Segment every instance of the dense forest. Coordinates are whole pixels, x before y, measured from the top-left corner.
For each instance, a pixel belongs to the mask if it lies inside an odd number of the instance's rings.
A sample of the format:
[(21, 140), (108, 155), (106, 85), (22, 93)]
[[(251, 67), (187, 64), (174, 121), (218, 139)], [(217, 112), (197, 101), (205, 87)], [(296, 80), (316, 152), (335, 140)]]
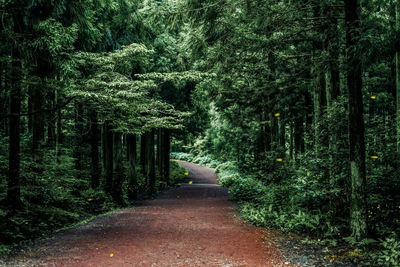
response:
[(232, 199), (238, 201), (242, 216), (252, 224), (321, 238), (332, 245), (343, 242), (354, 249), (348, 256), (376, 265), (397, 266), (400, 261), (400, 0), (278, 0), (79, 0), (0, 0), (0, 241), (0, 251), (5, 252), (24, 240), (36, 238), (94, 215), (132, 204), (139, 199), (154, 197), (160, 191), (176, 183), (185, 173), (169, 156), (217, 167), (220, 183), (228, 188)]

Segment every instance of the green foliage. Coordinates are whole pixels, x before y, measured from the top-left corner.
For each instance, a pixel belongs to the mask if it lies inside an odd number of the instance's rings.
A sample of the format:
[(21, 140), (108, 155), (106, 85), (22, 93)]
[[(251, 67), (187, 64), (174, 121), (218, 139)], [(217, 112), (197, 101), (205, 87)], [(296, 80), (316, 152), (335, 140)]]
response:
[[(71, 225), (85, 218), (105, 212), (117, 207), (110, 198), (101, 189), (95, 190), (89, 188), (88, 180), (84, 178), (77, 178), (76, 172), (73, 167), (73, 158), (64, 155), (62, 159), (63, 164), (58, 165), (54, 165), (54, 151), (45, 152), (43, 163), (39, 166), (28, 158), (24, 158), (23, 165), (23, 171), (25, 179), (21, 188), (21, 201), (23, 206), (21, 210), (13, 211), (7, 211), (4, 207), (0, 207), (0, 226), (2, 230), (0, 233), (0, 238), (5, 252), (9, 249), (11, 245), (17, 245), (21, 240), (32, 239), (47, 235), (55, 230)], [(4, 189), (5, 179), (0, 179), (4, 182), (0, 185)], [(4, 193), (1, 193), (0, 198), (4, 199)], [(36, 172), (41, 169), (41, 173)]]
[(170, 162), (170, 179), (169, 184), (173, 186), (181, 182), (185, 177), (184, 173), (186, 172), (186, 169), (183, 168), (179, 166), (179, 165), (176, 161), (172, 160)]
[(374, 258), (379, 266), (391, 266), (395, 267), (400, 266), (400, 241), (398, 238), (392, 237), (391, 238), (387, 238), (382, 242), (382, 246), (383, 246), (382, 250), (378, 252)]

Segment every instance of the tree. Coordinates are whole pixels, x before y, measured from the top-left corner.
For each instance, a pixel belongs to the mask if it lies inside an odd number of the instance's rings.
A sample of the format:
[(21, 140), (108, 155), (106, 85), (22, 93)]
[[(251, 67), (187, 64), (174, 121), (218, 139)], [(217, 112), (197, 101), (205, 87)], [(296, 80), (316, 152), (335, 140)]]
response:
[(360, 39), (360, 6), (358, 0), (345, 0), (346, 41), (347, 49), (347, 83), (349, 95), (349, 130), (350, 152), (351, 189), (350, 225), (353, 237), (359, 241), (367, 236), (367, 229), (366, 218), (367, 214), (365, 190), (366, 182), (365, 171), (365, 146), (363, 109), (362, 88), (362, 73), (360, 56), (358, 52), (358, 47)]

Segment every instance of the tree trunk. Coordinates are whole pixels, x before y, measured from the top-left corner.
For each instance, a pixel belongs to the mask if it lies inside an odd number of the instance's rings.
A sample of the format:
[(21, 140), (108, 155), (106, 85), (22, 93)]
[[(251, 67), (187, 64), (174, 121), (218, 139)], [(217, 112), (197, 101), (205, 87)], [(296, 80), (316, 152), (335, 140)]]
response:
[(140, 158), (141, 170), (144, 176), (145, 174), (146, 176), (146, 164), (147, 166), (146, 157), (146, 142), (148, 133), (143, 133), (140, 138), (141, 143), (140, 146)]
[(157, 132), (157, 155), (156, 159), (157, 163), (158, 176), (160, 177), (160, 180), (163, 180), (163, 141), (163, 132), (164, 130), (160, 128)]
[(295, 119), (294, 128), (294, 134), (295, 158), (297, 159), (299, 155), (300, 155), (305, 152), (304, 137), (304, 130), (303, 119), (300, 115), (299, 117)]
[[(11, 207), (16, 208), (20, 207), (20, 129), (20, 115), (9, 117), (9, 170), (7, 182), (7, 190), (6, 203)], [(21, 72), (22, 68), (20, 50), (19, 45), (15, 40), (12, 49), (12, 62), (10, 76), (10, 83), (11, 87), (9, 91), (9, 113), (14, 114), (19, 114), (21, 109), (21, 79), (22, 77)], [(22, 14), (13, 13), (14, 31), (17, 34), (22, 34), (23, 32), (24, 23)]]
[(83, 139), (83, 107), (82, 103), (77, 103), (75, 107), (75, 141), (74, 153), (75, 163), (75, 168), (78, 172), (78, 176), (80, 176), (80, 173), (83, 167), (83, 148), (84, 144)]
[(104, 140), (105, 144), (104, 145), (105, 157), (104, 162), (105, 160), (105, 191), (107, 194), (111, 194), (112, 190), (113, 180), (113, 136), (112, 129), (110, 123), (111, 122), (106, 121), (104, 127)]
[[(323, 144), (323, 137), (321, 133), (322, 128), (321, 121), (323, 113), (324, 108), (326, 105), (326, 88), (325, 73), (323, 69), (322, 61), (323, 40), (319, 36), (319, 34), (324, 33), (325, 28), (321, 25), (319, 20), (315, 20), (315, 28), (318, 33), (313, 42), (313, 66), (312, 73), (314, 81), (313, 88), (314, 89), (313, 94), (314, 118), (313, 122), (314, 124), (314, 149), (318, 156)], [(314, 17), (320, 17), (322, 14), (321, 9), (321, 5), (320, 1), (313, 1), (312, 5), (313, 13)]]
[(170, 130), (168, 129), (164, 129), (163, 140), (163, 165), (163, 175), (162, 175), (165, 182), (169, 183), (170, 175)]
[(118, 132), (114, 132), (113, 135), (113, 174), (112, 193), (112, 197), (114, 201), (120, 205), (124, 204), (123, 203), (123, 197), (122, 186), (124, 175), (123, 168), (123, 164), (122, 141), (122, 134)]
[[(32, 115), (32, 156), (35, 161), (40, 164), (42, 161), (43, 155), (41, 149), (41, 144), (44, 137), (44, 123), (43, 114), (39, 113)], [(43, 102), (44, 98), (42, 90), (43, 89), (40, 83), (32, 88), (32, 112), (39, 111), (43, 109)]]
[(365, 185), (366, 187), (365, 169), (365, 151), (363, 110), (362, 91), (362, 81), (361, 58), (356, 49), (360, 39), (360, 8), (358, 0), (345, 0), (346, 41), (347, 51), (347, 82), (349, 94), (349, 129), (350, 151), (351, 187), (350, 224), (352, 235), (357, 241), (361, 240), (367, 236)]
[(148, 195), (151, 195), (150, 196), (155, 193), (155, 184), (156, 180), (155, 173), (155, 163), (154, 142), (154, 129), (152, 129), (146, 136), (146, 173), (147, 187)]
[[(395, 76), (396, 92), (396, 136), (397, 146), (396, 144), (397, 153), (400, 154), (400, 49), (398, 44), (396, 45), (395, 62), (395, 68), (396, 72)], [(400, 0), (395, 1), (396, 22), (395, 26), (396, 32), (399, 32), (400, 28)]]
[[(63, 141), (62, 132), (62, 114), (61, 109), (58, 109), (57, 111), (56, 130), (56, 154), (57, 162), (60, 163), (61, 151), (61, 145)], [(56, 90), (55, 92), (56, 96), (55, 94), (56, 105), (57, 105), (61, 102), (61, 98), (60, 94), (58, 90)]]
[(98, 129), (98, 123), (97, 112), (92, 108), (90, 111), (90, 133), (91, 139), (90, 137), (91, 153), (91, 187), (96, 189), (99, 185), (100, 181), (100, 179), (99, 152), (98, 147), (99, 140)]
[[(56, 113), (52, 112), (51, 112), (47, 114), (47, 144), (48, 146), (53, 148), (55, 144), (56, 129), (55, 125), (56, 119)], [(52, 87), (47, 98), (48, 100), (47, 108), (52, 109), (55, 107), (56, 100), (55, 99), (55, 91)]]
[(286, 138), (285, 139), (286, 132), (286, 126), (283, 120), (282, 115), (278, 118), (279, 128), (279, 144), (283, 152), (284, 150), (285, 152)]
[(136, 135), (132, 134), (128, 134), (127, 137), (127, 149), (128, 171), (128, 195), (129, 199), (133, 200), (137, 199), (138, 187), (137, 175), (136, 164), (137, 157), (136, 146)]

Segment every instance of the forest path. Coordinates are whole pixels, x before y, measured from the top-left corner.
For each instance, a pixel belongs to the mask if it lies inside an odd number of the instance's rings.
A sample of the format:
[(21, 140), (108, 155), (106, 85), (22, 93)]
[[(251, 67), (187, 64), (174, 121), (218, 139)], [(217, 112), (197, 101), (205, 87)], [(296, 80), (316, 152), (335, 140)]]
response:
[[(145, 201), (142, 206), (126, 209), (108, 216), (101, 217), (88, 223), (57, 234), (51, 238), (43, 241), (26, 254), (16, 257), (10, 265), (15, 266), (194, 266), (282, 266), (279, 252), (274, 247), (269, 247), (262, 241), (265, 235), (262, 229), (248, 225), (240, 220), (233, 203), (228, 200), (227, 189), (218, 185), (215, 172), (211, 169), (187, 162), (178, 162), (181, 166), (189, 170), (189, 175), (181, 186), (165, 192), (154, 200)], [(192, 184), (187, 183), (192, 180)]]

